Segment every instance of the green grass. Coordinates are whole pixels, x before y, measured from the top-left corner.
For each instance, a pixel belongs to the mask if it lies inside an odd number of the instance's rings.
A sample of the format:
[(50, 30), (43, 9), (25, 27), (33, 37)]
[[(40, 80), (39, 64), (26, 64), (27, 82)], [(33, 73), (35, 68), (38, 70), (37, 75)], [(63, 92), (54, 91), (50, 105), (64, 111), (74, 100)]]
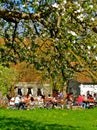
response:
[(44, 109), (26, 110), (16, 110), (0, 109), (0, 130), (97, 130), (97, 108), (93, 109), (79, 110), (53, 110), (55, 109), (49, 110)]

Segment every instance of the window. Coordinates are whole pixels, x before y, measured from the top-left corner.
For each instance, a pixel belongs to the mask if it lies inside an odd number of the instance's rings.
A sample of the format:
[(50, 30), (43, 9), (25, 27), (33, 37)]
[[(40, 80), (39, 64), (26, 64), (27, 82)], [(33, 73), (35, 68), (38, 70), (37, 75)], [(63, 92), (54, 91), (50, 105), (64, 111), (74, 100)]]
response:
[(39, 87), (37, 91), (37, 96), (41, 96), (42, 95), (41, 90)]
[(31, 89), (32, 88), (28, 88), (28, 92), (27, 95), (32, 94)]
[(20, 88), (18, 88), (18, 95), (22, 96), (22, 92)]

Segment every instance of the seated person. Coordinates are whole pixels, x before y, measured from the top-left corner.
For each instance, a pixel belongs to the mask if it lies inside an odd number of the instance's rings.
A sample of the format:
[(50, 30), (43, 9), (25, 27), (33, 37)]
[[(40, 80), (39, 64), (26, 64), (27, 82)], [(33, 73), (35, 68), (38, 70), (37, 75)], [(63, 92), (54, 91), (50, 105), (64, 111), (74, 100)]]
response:
[(78, 106), (79, 105), (80, 105), (84, 108), (86, 108), (86, 100), (84, 95), (79, 95), (77, 99)]

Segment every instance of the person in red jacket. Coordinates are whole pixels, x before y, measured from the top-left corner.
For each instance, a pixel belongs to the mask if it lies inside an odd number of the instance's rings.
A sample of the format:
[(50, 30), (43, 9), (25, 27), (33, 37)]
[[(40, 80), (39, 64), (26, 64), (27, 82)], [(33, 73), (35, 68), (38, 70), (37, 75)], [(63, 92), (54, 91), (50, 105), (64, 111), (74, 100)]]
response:
[(79, 95), (77, 99), (78, 106), (79, 105), (80, 105), (84, 108), (86, 108), (85, 96), (83, 95)]

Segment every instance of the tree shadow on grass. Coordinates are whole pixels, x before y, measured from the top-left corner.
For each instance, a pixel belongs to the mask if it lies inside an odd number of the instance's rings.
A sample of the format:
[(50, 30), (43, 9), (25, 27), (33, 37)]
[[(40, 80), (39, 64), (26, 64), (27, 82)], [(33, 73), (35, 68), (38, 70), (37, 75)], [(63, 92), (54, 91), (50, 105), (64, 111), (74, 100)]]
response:
[(13, 118), (0, 118), (0, 130), (72, 130), (81, 129), (77, 127), (73, 127), (72, 125), (70, 126), (63, 125), (53, 124), (45, 124), (41, 122), (27, 120), (23, 119)]

